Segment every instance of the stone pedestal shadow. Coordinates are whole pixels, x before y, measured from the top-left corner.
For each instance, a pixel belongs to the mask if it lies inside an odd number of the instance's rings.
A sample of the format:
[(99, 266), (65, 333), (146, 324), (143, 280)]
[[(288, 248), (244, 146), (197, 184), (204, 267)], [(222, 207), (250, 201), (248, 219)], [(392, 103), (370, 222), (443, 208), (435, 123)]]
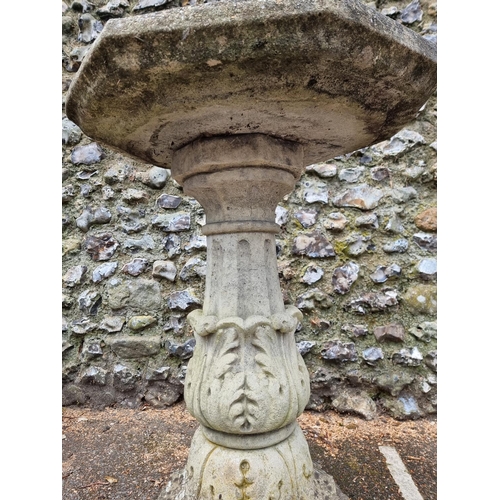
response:
[(249, 0), (241, 2), (223, 2), (110, 21), (87, 56), (70, 89), (66, 106), (67, 114), (87, 135), (144, 161), (169, 168), (185, 193), (197, 199), (206, 211), (207, 271), (204, 309), (191, 312), (188, 317), (196, 338), (196, 347), (186, 375), (184, 396), (188, 409), (201, 425), (194, 436), (186, 468), (174, 475), (159, 499), (192, 500), (300, 500), (345, 498), (336, 488), (333, 479), (313, 466), (306, 440), (296, 421), (310, 398), (308, 371), (296, 347), (294, 333), (302, 315), (298, 308), (284, 305), (279, 284), (274, 235), (280, 231), (274, 221), (276, 205), (293, 189), (305, 166), (384, 140), (410, 121), (436, 88), (435, 48), (418, 35), (356, 1)]

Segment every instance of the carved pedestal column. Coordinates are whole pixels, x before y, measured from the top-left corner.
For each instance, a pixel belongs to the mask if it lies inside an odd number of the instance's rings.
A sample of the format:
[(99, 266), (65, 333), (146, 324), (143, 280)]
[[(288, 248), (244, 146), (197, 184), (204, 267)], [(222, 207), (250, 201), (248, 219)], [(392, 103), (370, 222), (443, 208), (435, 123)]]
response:
[(190, 412), (201, 424), (194, 437), (186, 469), (187, 485), (186, 498), (240, 500), (311, 499), (313, 467), (306, 441), (296, 421), (308, 402), (310, 393), (308, 372), (295, 344), (294, 333), (302, 312), (292, 306), (285, 308), (279, 284), (274, 236), (280, 228), (274, 222), (276, 205), (294, 186), (303, 166), (302, 145), (258, 134), (201, 139), (175, 152), (172, 171), (174, 178), (183, 185), (185, 193), (196, 198), (206, 210), (207, 223), (204, 227), (208, 246), (206, 292), (203, 310), (193, 311), (188, 318), (194, 330), (197, 342), (194, 355), (189, 364), (185, 384), (185, 401)]

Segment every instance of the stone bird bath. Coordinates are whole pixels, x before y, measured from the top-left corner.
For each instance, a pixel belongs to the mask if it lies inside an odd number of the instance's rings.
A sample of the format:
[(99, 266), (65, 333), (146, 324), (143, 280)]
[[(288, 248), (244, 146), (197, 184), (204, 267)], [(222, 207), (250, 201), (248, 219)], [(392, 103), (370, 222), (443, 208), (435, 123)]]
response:
[(306, 440), (296, 421), (309, 400), (309, 375), (295, 344), (294, 333), (302, 313), (295, 307), (284, 307), (278, 276), (274, 236), (280, 229), (275, 223), (275, 206), (293, 189), (305, 166), (351, 152), (389, 138), (413, 118), (436, 88), (436, 48), (419, 35), (355, 0), (233, 0), (108, 21), (72, 83), (66, 103), (66, 114), (91, 138), (150, 164), (169, 168), (187, 195), (195, 197), (206, 211), (207, 259), (206, 291), (203, 309), (190, 312), (189, 319), (197, 341), (185, 381), (185, 402), (200, 425), (194, 437), (186, 467), (174, 477), (159, 498), (181, 500), (291, 500), (334, 499), (342, 496), (329, 476), (313, 467)]

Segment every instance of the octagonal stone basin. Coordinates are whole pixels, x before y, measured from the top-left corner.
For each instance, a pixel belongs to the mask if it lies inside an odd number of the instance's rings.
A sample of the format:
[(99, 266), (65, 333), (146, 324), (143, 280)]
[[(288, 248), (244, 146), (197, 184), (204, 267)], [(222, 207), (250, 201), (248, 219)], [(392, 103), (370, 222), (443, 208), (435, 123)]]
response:
[(174, 9), (148, 15), (110, 20), (86, 57), (69, 91), (65, 113), (90, 137), (148, 163), (169, 168), (173, 152), (202, 137), (257, 133), (297, 142), (304, 146), (304, 165), (328, 159), (387, 139), (412, 119), (436, 88), (436, 47), (421, 36), (355, 0), (235, 0)]

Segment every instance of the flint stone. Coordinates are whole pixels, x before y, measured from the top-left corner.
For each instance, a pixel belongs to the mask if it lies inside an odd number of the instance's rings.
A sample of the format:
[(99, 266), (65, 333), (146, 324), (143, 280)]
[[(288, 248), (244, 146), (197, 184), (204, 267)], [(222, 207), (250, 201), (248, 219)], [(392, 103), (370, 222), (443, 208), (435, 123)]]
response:
[(149, 368), (147, 369), (145, 378), (147, 382), (166, 381), (170, 373), (170, 366), (162, 366), (158, 368)]
[(207, 237), (203, 235), (192, 234), (189, 241), (184, 247), (184, 251), (191, 252), (191, 250), (206, 250), (207, 248)]
[(96, 342), (91, 342), (93, 343), (85, 344), (82, 350), (83, 355), (85, 360), (89, 360), (98, 358), (102, 356), (103, 354), (102, 348), (101, 348), (100, 344)]
[(105, 21), (112, 18), (118, 18), (123, 17), (126, 11), (130, 6), (128, 0), (110, 0), (104, 7), (100, 8), (96, 11), (96, 15), (101, 19)]
[(368, 365), (372, 365), (373, 366), (375, 365), (377, 361), (384, 359), (383, 350), (379, 347), (369, 347), (363, 351), (362, 356)]
[(65, 116), (62, 120), (62, 145), (76, 145), (80, 141), (82, 136), (82, 132), (80, 128), (74, 123)]
[(318, 202), (320, 203), (327, 204), (328, 202), (328, 188), (326, 183), (309, 180), (303, 182), (304, 188), (303, 195), (304, 201), (310, 204)]
[(75, 191), (72, 184), (68, 184), (67, 186), (63, 186), (62, 191), (62, 203), (66, 203), (72, 199), (75, 195)]
[(107, 262), (95, 268), (92, 275), (92, 280), (94, 283), (98, 283), (111, 276), (114, 274), (117, 268), (118, 264), (117, 262)]
[(85, 184), (81, 185), (81, 193), (82, 197), (86, 198), (90, 197), (90, 194), (94, 191), (94, 187), (89, 184)]
[(423, 259), (418, 263), (417, 268), (420, 277), (426, 280), (434, 280), (437, 276), (437, 259)]
[(176, 344), (166, 340), (166, 346), (170, 354), (183, 360), (188, 360), (193, 356), (193, 352), (196, 344), (196, 339), (192, 338), (188, 340), (183, 344)]
[(429, 343), (433, 339), (437, 338), (437, 322), (423, 322), (418, 325), (409, 329), (409, 333), (419, 340)]
[(111, 233), (105, 233), (98, 235), (87, 237), (83, 244), (83, 248), (88, 252), (94, 261), (102, 261), (111, 259), (120, 244), (116, 241)]
[(378, 326), (374, 328), (374, 335), (377, 341), (392, 341), (403, 342), (405, 337), (405, 330), (403, 325), (394, 323), (389, 325)]
[(336, 255), (331, 244), (325, 236), (318, 232), (312, 232), (314, 233), (302, 234), (294, 239), (292, 250), (292, 254), (297, 255), (305, 255), (312, 258), (320, 258), (335, 257)]
[(406, 373), (402, 372), (403, 373), (384, 373), (375, 377), (373, 381), (379, 389), (395, 397), (399, 395), (403, 389), (412, 383), (415, 377)]
[(183, 267), (179, 275), (181, 280), (186, 281), (191, 278), (196, 277), (202, 277), (202, 278), (206, 276), (206, 268), (207, 264), (206, 261), (196, 257), (191, 257), (186, 263)]
[(346, 305), (346, 309), (351, 310), (360, 314), (365, 314), (369, 312), (379, 311), (383, 311), (390, 307), (398, 305), (397, 292), (392, 289), (386, 289), (381, 292), (368, 292), (357, 298), (352, 300)]
[(335, 164), (325, 163), (319, 163), (317, 164), (313, 164), (306, 167), (306, 172), (313, 172), (321, 178), (330, 178), (334, 177), (337, 173), (337, 167)]
[(104, 174), (104, 180), (106, 184), (110, 185), (114, 185), (123, 182), (130, 176), (132, 171), (132, 167), (126, 164), (116, 164), (109, 168)]
[(174, 292), (168, 297), (167, 302), (168, 307), (173, 310), (189, 311), (196, 308), (197, 306), (201, 306), (202, 302), (196, 297), (192, 294), (190, 290), (182, 290)]
[(301, 280), (301, 281), (306, 283), (310, 285), (318, 281), (323, 277), (324, 273), (323, 269), (321, 267), (317, 266), (309, 266), (303, 276)]
[(436, 252), (437, 248), (437, 235), (428, 233), (422, 233), (417, 233), (413, 235), (413, 239), (418, 246), (423, 249), (432, 252)]
[(102, 302), (102, 298), (100, 294), (96, 291), (92, 291), (89, 289), (82, 292), (78, 298), (79, 309), (85, 313), (91, 316), (96, 316), (98, 309)]
[(414, 180), (419, 178), (425, 171), (425, 166), (423, 165), (415, 165), (413, 166), (408, 168), (404, 170), (403, 175), (408, 178)]
[(275, 210), (275, 223), (281, 226), (282, 226), (288, 222), (288, 210), (283, 207), (279, 205), (278, 205)]
[(344, 241), (345, 244), (347, 244), (347, 248), (345, 250), (348, 255), (354, 257), (358, 256), (370, 250), (374, 250), (375, 246), (371, 242), (371, 238), (368, 236), (364, 236), (358, 233), (354, 233), (347, 237)]
[(382, 398), (381, 402), (386, 409), (393, 418), (401, 420), (416, 419), (422, 417), (422, 413), (416, 400), (412, 395), (401, 395), (398, 399), (394, 400), (395, 399)]
[(155, 249), (155, 242), (151, 235), (145, 235), (139, 239), (126, 239), (123, 243), (123, 247), (124, 251), (127, 251), (133, 254), (142, 251), (149, 251)]
[(397, 352), (393, 354), (392, 359), (393, 363), (413, 367), (418, 366), (422, 363), (423, 357), (417, 347), (413, 347), (411, 348), (404, 348)]
[(336, 340), (325, 343), (323, 348), (321, 352), (321, 356), (323, 359), (342, 362), (353, 362), (357, 361), (357, 355), (354, 343), (346, 343), (339, 340)]
[(383, 246), (383, 251), (387, 253), (405, 253), (408, 249), (409, 244), (407, 239), (402, 238), (397, 240), (396, 240), (387, 244)]
[(333, 205), (340, 207), (350, 207), (357, 208), (361, 210), (370, 210), (375, 208), (378, 206), (379, 202), (384, 195), (382, 191), (371, 187), (366, 184), (361, 184), (361, 185), (354, 187), (349, 190), (342, 193), (333, 199)]
[(92, 226), (100, 224), (105, 224), (110, 222), (112, 217), (111, 212), (106, 208), (101, 206), (95, 209), (88, 207), (83, 212), (76, 220), (76, 224), (78, 228), (84, 232), (87, 232)]
[(304, 356), (311, 351), (311, 350), (316, 344), (316, 342), (308, 341), (301, 341), (297, 343), (296, 343), (298, 351), (302, 355), (300, 356)]
[(301, 210), (294, 213), (294, 216), (300, 223), (304, 228), (308, 228), (312, 226), (316, 223), (317, 211), (313, 209), (307, 210)]
[(395, 188), (390, 191), (391, 197), (398, 203), (406, 203), (412, 199), (417, 198), (418, 194), (416, 190), (411, 186), (403, 187)]
[(125, 322), (124, 318), (120, 316), (106, 316), (99, 325), (99, 328), (109, 333), (115, 333), (121, 331)]
[(133, 210), (130, 208), (121, 206), (117, 206), (117, 210), (120, 220), (123, 222), (120, 227), (125, 233), (130, 234), (139, 232), (143, 230), (147, 227), (147, 223), (144, 219), (145, 215), (145, 211), (141, 209), (137, 210)]
[(389, 141), (385, 141), (377, 145), (372, 147), (372, 149), (376, 154), (380, 154), (384, 156), (397, 156), (405, 152), (418, 144), (425, 144), (425, 139), (417, 132), (407, 129), (403, 129), (392, 137)]
[(71, 162), (76, 165), (91, 165), (100, 162), (104, 157), (104, 153), (100, 146), (94, 142), (87, 145), (77, 146), (72, 150), (71, 155)]
[(151, 188), (156, 189), (160, 189), (164, 187), (170, 177), (171, 173), (169, 169), (161, 168), (163, 167), (153, 166), (145, 172), (138, 172), (136, 175), (136, 179)]
[(94, 330), (97, 326), (96, 324), (91, 322), (89, 318), (82, 318), (71, 322), (71, 331), (76, 335), (83, 335)]
[(425, 210), (417, 215), (414, 220), (415, 225), (420, 229), (425, 232), (437, 232), (437, 207), (432, 207), (426, 210)]
[(333, 231), (338, 232), (342, 231), (346, 226), (349, 220), (341, 213), (339, 212), (334, 212), (329, 214), (325, 220), (324, 219), (323, 225), (325, 228)]
[(189, 230), (191, 226), (191, 217), (189, 213), (179, 212), (181, 213), (169, 214), (163, 214), (157, 215), (152, 218), (152, 222), (153, 226), (157, 227), (162, 230), (166, 232), (176, 232)]
[(117, 389), (121, 391), (128, 391), (134, 389), (136, 384), (140, 379), (139, 373), (134, 373), (130, 368), (120, 363), (113, 366), (113, 386)]
[(174, 209), (178, 207), (182, 201), (182, 198), (178, 196), (167, 194), (162, 194), (157, 198), (156, 203), (157, 206), (164, 209)]
[(162, 383), (156, 383), (154, 387), (150, 387), (145, 391), (144, 400), (154, 408), (161, 409), (172, 405), (178, 401), (183, 392), (182, 384)]
[(355, 218), (355, 225), (358, 227), (366, 227), (372, 229), (376, 229), (379, 227), (378, 220), (378, 216), (375, 214), (369, 214)]
[(164, 326), (164, 331), (173, 331), (174, 335), (180, 335), (183, 333), (186, 322), (185, 317), (174, 316), (170, 316)]
[(435, 372), (437, 372), (437, 351), (433, 350), (435, 351), (429, 351), (424, 360), (425, 365)]
[(83, 384), (95, 385), (102, 386), (106, 385), (106, 379), (107, 373), (105, 369), (97, 366), (89, 366), (83, 373), (80, 378), (80, 382)]
[(168, 261), (160, 260), (153, 263), (152, 275), (154, 277), (167, 279), (169, 281), (174, 282), (177, 273), (177, 269), (175, 265), (172, 261)]
[(181, 242), (180, 237), (176, 234), (172, 234), (168, 236), (163, 240), (164, 251), (165, 250), (169, 258), (172, 258), (173, 256), (181, 254), (182, 250), (181, 249)]
[(84, 276), (88, 268), (84, 265), (78, 265), (71, 268), (67, 271), (63, 277), (63, 282), (64, 286), (71, 288), (81, 283)]
[(359, 271), (359, 267), (355, 262), (350, 262), (342, 266), (334, 269), (332, 278), (333, 290), (338, 293), (343, 295), (350, 291), (352, 284), (357, 280)]
[(90, 48), (88, 45), (84, 47), (77, 47), (71, 51), (69, 58), (64, 58), (64, 62), (65, 68), (68, 72), (77, 72)]
[(156, 318), (148, 315), (142, 316), (134, 316), (129, 319), (127, 325), (131, 330), (136, 331), (140, 331), (156, 323)]
[(297, 297), (296, 306), (299, 310), (311, 311), (317, 307), (322, 309), (326, 309), (332, 306), (333, 302), (331, 297), (318, 289), (314, 289), (304, 293)]
[(423, 12), (421, 8), (419, 0), (414, 0), (403, 9), (398, 17), (403, 24), (411, 24), (417, 21), (422, 21), (423, 16)]
[(71, 9), (80, 12), (89, 12), (93, 9), (94, 5), (86, 0), (76, 0), (71, 3)]
[(131, 359), (148, 358), (159, 353), (161, 349), (161, 338), (158, 336), (145, 336), (143, 337), (135, 336), (133, 337), (117, 337), (107, 340), (108, 343), (111, 350), (118, 356), (125, 359)]
[(139, 2), (134, 6), (133, 11), (134, 12), (146, 11), (147, 12), (154, 10), (160, 9), (165, 7), (173, 0), (139, 0)]
[(137, 276), (145, 272), (149, 265), (147, 259), (141, 258), (134, 258), (133, 260), (124, 265), (121, 271), (126, 273), (132, 276)]
[(371, 169), (370, 174), (372, 179), (379, 182), (386, 181), (390, 180), (391, 176), (390, 170), (386, 167), (373, 167), (375, 168)]
[(110, 308), (114, 310), (126, 307), (143, 311), (159, 310), (162, 306), (161, 286), (154, 280), (149, 280), (138, 278), (138, 279), (121, 284), (115, 287), (108, 287), (108, 304)]
[(341, 413), (349, 413), (358, 415), (367, 420), (373, 420), (377, 414), (377, 410), (375, 402), (371, 399), (367, 393), (354, 389), (346, 389), (342, 391), (343, 392), (332, 400), (332, 405), (335, 410)]
[(349, 337), (354, 338), (364, 337), (368, 334), (368, 330), (366, 326), (365, 325), (353, 324), (346, 324), (341, 327), (342, 331), (346, 332)]
[(386, 231), (398, 234), (400, 233), (404, 233), (404, 227), (400, 218), (397, 214), (393, 214), (390, 218), (388, 222), (385, 227)]
[(115, 195), (115, 192), (111, 187), (107, 186), (103, 186), (101, 190), (102, 194), (103, 200), (107, 200), (114, 199)]
[(345, 168), (340, 171), (338, 176), (340, 181), (344, 181), (349, 183), (353, 183), (358, 181), (365, 171), (365, 167), (354, 167), (352, 168)]
[(125, 203), (133, 204), (138, 202), (142, 202), (147, 201), (148, 197), (146, 192), (138, 189), (133, 188), (129, 188), (124, 191), (122, 195), (123, 201), (127, 202)]
[(399, 265), (395, 264), (391, 264), (390, 266), (377, 266), (376, 270), (370, 275), (370, 277), (374, 283), (382, 283), (386, 282), (389, 278), (396, 277), (401, 275), (401, 269)]
[(78, 36), (78, 41), (85, 43), (90, 43), (94, 41), (99, 35), (103, 28), (103, 23), (95, 18), (90, 14), (86, 13), (79, 17), (78, 21), (78, 25), (80, 32)]
[(435, 285), (428, 285), (420, 284), (409, 288), (402, 297), (409, 311), (413, 314), (435, 315), (437, 312), (437, 290)]

